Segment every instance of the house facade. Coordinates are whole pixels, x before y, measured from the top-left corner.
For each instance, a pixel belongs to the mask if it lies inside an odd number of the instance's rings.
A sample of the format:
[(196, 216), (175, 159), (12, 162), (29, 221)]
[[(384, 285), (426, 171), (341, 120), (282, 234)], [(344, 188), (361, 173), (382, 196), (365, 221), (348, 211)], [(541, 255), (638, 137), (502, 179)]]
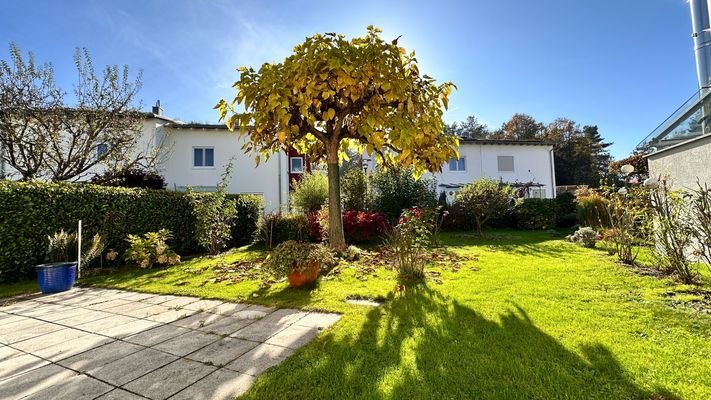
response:
[(524, 197), (545, 198), (555, 198), (555, 171), (552, 145), (542, 141), (532, 140), (528, 141), (506, 140), (460, 139), (459, 159), (452, 159), (442, 167), (442, 171), (432, 175), (437, 183), (438, 192), (444, 191), (450, 203), (457, 191), (466, 184), (478, 179), (486, 178), (499, 181), (521, 189)]
[[(156, 164), (157, 172), (165, 178), (166, 189), (180, 191), (191, 189), (197, 191), (215, 191), (227, 167), (231, 162), (233, 170), (227, 191), (234, 194), (254, 194), (262, 197), (265, 212), (287, 210), (289, 206), (289, 195), (294, 185), (311, 167), (308, 159), (293, 150), (278, 152), (267, 159), (263, 157), (258, 167), (253, 156), (245, 154), (242, 147), (246, 140), (222, 124), (185, 123), (165, 117), (159, 104), (145, 115), (142, 135), (134, 151), (146, 153), (158, 150), (160, 155)], [(444, 165), (440, 173), (432, 174), (437, 183), (438, 192), (444, 191), (450, 201), (459, 188), (477, 179), (484, 178), (494, 179), (515, 186), (526, 186), (526, 197), (554, 198), (555, 187), (552, 145), (539, 141), (474, 140), (461, 139), (460, 144), (460, 158)], [(365, 170), (371, 171), (375, 169), (374, 157), (366, 158)], [(87, 177), (104, 172), (101, 167), (95, 167)], [(13, 171), (6, 171), (11, 179)]]

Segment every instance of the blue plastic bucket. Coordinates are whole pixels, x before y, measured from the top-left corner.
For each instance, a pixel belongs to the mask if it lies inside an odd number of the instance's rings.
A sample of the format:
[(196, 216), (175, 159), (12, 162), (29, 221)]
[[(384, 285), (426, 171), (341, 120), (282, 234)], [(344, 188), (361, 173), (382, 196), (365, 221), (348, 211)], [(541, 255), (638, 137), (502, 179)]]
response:
[(64, 291), (71, 289), (74, 285), (76, 278), (76, 262), (63, 262), (59, 263), (44, 264), (36, 266), (36, 269), (39, 287), (42, 293), (52, 293)]

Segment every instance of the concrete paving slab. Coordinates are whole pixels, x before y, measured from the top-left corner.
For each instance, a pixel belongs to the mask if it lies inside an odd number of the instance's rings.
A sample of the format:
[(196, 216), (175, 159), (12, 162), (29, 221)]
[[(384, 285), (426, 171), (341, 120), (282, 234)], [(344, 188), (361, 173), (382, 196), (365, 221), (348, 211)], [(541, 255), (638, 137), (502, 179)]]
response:
[(25, 354), (25, 353), (8, 346), (4, 345), (0, 345), (0, 362), (19, 355)]
[(228, 316), (240, 311), (247, 309), (250, 305), (239, 303), (232, 303), (226, 302), (206, 310), (212, 313)]
[(104, 335), (116, 338), (122, 338), (140, 333), (141, 332), (160, 326), (161, 324), (157, 322), (148, 320), (140, 319), (136, 319), (136, 322), (130, 322), (126, 324), (115, 326), (104, 331), (101, 333)]
[(84, 309), (83, 313), (75, 314), (65, 318), (60, 319), (54, 322), (62, 325), (74, 327), (89, 322), (96, 321), (116, 315), (106, 312)]
[(256, 347), (260, 343), (240, 339), (225, 337), (209, 345), (186, 356), (189, 359), (216, 366), (223, 366), (236, 359)]
[(48, 334), (15, 343), (12, 346), (25, 352), (32, 353), (60, 343), (75, 339), (82, 336), (87, 335), (87, 332), (71, 328), (64, 328)]
[(137, 352), (141, 351), (145, 347), (134, 344), (121, 341), (115, 341), (107, 344), (59, 361), (56, 363), (73, 370), (91, 374), (105, 365)]
[(181, 357), (191, 353), (200, 349), (220, 339), (220, 336), (204, 333), (197, 331), (191, 331), (187, 333), (153, 346), (154, 349), (162, 351)]
[(171, 400), (232, 400), (246, 392), (252, 384), (256, 378), (250, 375), (240, 373), (225, 369), (221, 369), (214, 372), (180, 392), (171, 398)]
[(145, 319), (151, 320), (157, 322), (168, 323), (190, 316), (196, 312), (193, 310), (182, 309), (180, 310), (168, 309), (168, 311), (153, 315), (145, 317)]
[(67, 399), (76, 400), (91, 400), (112, 390), (113, 386), (104, 383), (85, 375), (79, 375), (69, 379), (61, 384), (48, 387), (23, 398), (25, 400)]
[(321, 329), (325, 329), (329, 327), (335, 323), (341, 318), (341, 314), (329, 313), (320, 313), (310, 312), (305, 316), (294, 323), (294, 325), (310, 327)]
[(176, 299), (179, 296), (165, 295), (156, 295), (149, 298), (140, 301), (152, 304), (161, 304), (166, 302), (172, 300)]
[(269, 368), (280, 363), (295, 351), (284, 347), (262, 343), (247, 353), (243, 355), (236, 360), (226, 365), (226, 368), (254, 376), (257, 376)]
[(127, 303), (123, 304), (113, 307), (105, 309), (102, 311), (118, 314), (131, 316), (141, 309), (152, 306), (151, 304), (135, 301), (128, 301)]
[(288, 326), (287, 324), (283, 324), (273, 321), (269, 321), (265, 319), (259, 320), (232, 334), (229, 336), (233, 337), (250, 340), (252, 341), (263, 342), (276, 334)]
[[(23, 353), (12, 357), (8, 358), (0, 362), (0, 380), (6, 379), (26, 372), (49, 364), (49, 362), (32, 354)], [(2, 386), (2, 382), (0, 382), (0, 386)]]
[[(177, 357), (166, 353), (151, 349), (145, 349), (114, 361), (94, 370), (91, 374), (92, 376), (116, 386), (121, 386), (136, 379), (177, 359)], [(164, 381), (163, 384), (169, 384)]]
[(340, 316), (336, 314), (310, 313), (295, 310), (200, 299), (187, 296), (157, 295), (105, 289), (81, 288), (58, 294), (18, 298), (0, 306), (0, 398), (23, 398), (120, 399), (164, 398), (173, 395), (177, 399), (230, 399), (245, 392), (259, 374), (282, 361), (324, 329), (337, 322)]
[(162, 306), (179, 309), (184, 307), (189, 304), (193, 303), (200, 300), (199, 298), (191, 297), (182, 297), (170, 300), (160, 304), (162, 305)]
[(115, 300), (110, 300), (97, 303), (86, 306), (84, 307), (95, 310), (111, 312), (110, 309), (115, 307), (124, 305), (131, 304), (131, 302), (126, 300), (118, 299), (113, 299)]
[(159, 305), (155, 305), (148, 303), (138, 302), (142, 304), (146, 304), (146, 307), (137, 309), (131, 312), (127, 312), (123, 315), (131, 316), (137, 318), (146, 318), (172, 310), (170, 308)]
[(149, 347), (163, 342), (189, 332), (191, 330), (171, 325), (161, 325), (161, 326), (124, 338), (125, 341)]
[(4, 325), (0, 329), (0, 343), (5, 344), (10, 344), (25, 340), (63, 329), (64, 327), (59, 325), (51, 324), (35, 319), (27, 319)]
[(57, 344), (34, 352), (34, 354), (53, 362), (78, 354), (96, 347), (112, 342), (114, 339), (99, 335), (93, 334), (88, 334), (78, 338)]
[(318, 335), (320, 329), (311, 327), (305, 327), (292, 325), (292, 326), (287, 327), (275, 335), (268, 339), (265, 343), (286, 347), (293, 349), (298, 349), (309, 342)]
[(52, 364), (49, 364), (13, 377), (5, 380), (0, 381), (0, 400), (13, 400), (23, 398), (46, 388), (66, 382), (71, 378), (76, 376), (76, 373), (60, 366)]
[(210, 323), (196, 329), (204, 332), (213, 333), (220, 335), (230, 335), (247, 326), (255, 322), (254, 320), (234, 318), (229, 316), (220, 316), (216, 319), (211, 321)]
[(146, 398), (129, 392), (122, 389), (117, 388), (103, 395), (96, 398), (95, 400), (145, 400)]
[(142, 320), (135, 318), (119, 315), (113, 315), (108, 317), (93, 321), (77, 325), (76, 326), (77, 329), (80, 329), (91, 333), (102, 334), (113, 329), (118, 326), (130, 323), (135, 323)]
[(187, 305), (184, 308), (197, 311), (207, 311), (212, 308), (217, 307), (223, 304), (224, 302), (216, 300), (201, 300), (194, 302)]
[(184, 359), (180, 359), (125, 385), (125, 389), (142, 395), (151, 399), (159, 400), (166, 399), (204, 377), (212, 372), (217, 368), (193, 361)]
[(197, 313), (187, 317), (171, 322), (172, 325), (193, 329), (197, 329), (210, 324), (223, 318), (222, 316), (215, 314), (208, 313), (204, 312), (197, 312)]

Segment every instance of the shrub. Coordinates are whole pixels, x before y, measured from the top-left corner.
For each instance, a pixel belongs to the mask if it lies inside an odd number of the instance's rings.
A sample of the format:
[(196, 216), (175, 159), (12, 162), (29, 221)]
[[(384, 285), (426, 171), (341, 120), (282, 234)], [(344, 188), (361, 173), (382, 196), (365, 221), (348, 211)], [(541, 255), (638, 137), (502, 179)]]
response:
[(382, 214), (362, 211), (343, 211), (343, 220), (344, 234), (347, 242), (352, 243), (359, 243), (382, 235), (388, 230), (389, 224), (387, 220)]
[(653, 249), (657, 258), (667, 273), (675, 274), (683, 283), (692, 283), (696, 280), (698, 272), (694, 264), (687, 256), (687, 251), (691, 248), (693, 241), (694, 224), (689, 220), (689, 216), (684, 200), (680, 194), (670, 190), (665, 180), (651, 192), (654, 215), (653, 224), (654, 244)]
[(697, 182), (697, 187), (689, 192), (686, 197), (689, 205), (689, 214), (692, 225), (691, 233), (693, 237), (693, 244), (692, 251), (694, 255), (711, 268), (711, 189), (704, 183)]
[(577, 216), (578, 222), (584, 226), (601, 227), (609, 227), (610, 225), (608, 210), (609, 204), (607, 199), (598, 193), (590, 191), (587, 193), (577, 197)]
[(479, 235), (482, 235), (482, 228), (486, 222), (495, 217), (504, 214), (514, 206), (514, 189), (507, 185), (501, 185), (497, 181), (486, 179), (482, 179), (473, 182), (460, 189), (455, 195), (452, 208), (457, 210), (457, 214), (461, 215), (462, 217), (473, 221)]
[(261, 215), (262, 201), (260, 197), (252, 195), (228, 194), (227, 198), (235, 202), (236, 214), (231, 225), (231, 230), (229, 246), (236, 247), (252, 243), (257, 228), (257, 224)]
[(386, 237), (386, 247), (392, 260), (393, 266), (398, 274), (398, 279), (405, 283), (416, 283), (424, 280), (424, 267), (427, 261), (426, 248), (431, 244), (432, 228), (432, 221), (421, 208), (411, 208), (402, 212), (397, 224)]
[(321, 244), (306, 243), (290, 240), (280, 244), (269, 254), (264, 263), (264, 270), (277, 278), (282, 278), (287, 276), (294, 270), (303, 272), (309, 268), (314, 263), (320, 263), (321, 269), (328, 270), (335, 266), (338, 262), (328, 247)]
[(428, 208), (432, 209), (436, 206), (437, 198), (435, 186), (435, 180), (423, 177), (415, 181), (412, 168), (377, 170), (371, 177), (372, 188), (374, 196), (372, 210), (380, 213), (386, 216), (391, 222), (395, 222), (399, 217), (403, 210), (413, 207)]
[(227, 197), (226, 189), (232, 172), (232, 164), (230, 163), (223, 174), (221, 181), (214, 193), (207, 193), (200, 199), (196, 201), (194, 207), (196, 218), (196, 238), (199, 244), (211, 255), (215, 255), (221, 252), (228, 244), (231, 238), (233, 222), (237, 214), (236, 201)]
[(124, 260), (134, 263), (142, 268), (151, 268), (155, 264), (162, 266), (179, 264), (180, 260), (180, 256), (170, 249), (167, 243), (168, 240), (172, 239), (172, 234), (167, 229), (162, 229), (157, 232), (148, 232), (142, 236), (134, 235), (128, 235), (126, 240), (130, 245), (129, 249), (124, 253)]
[[(49, 242), (47, 253), (47, 259), (50, 263), (78, 261), (78, 234), (66, 232), (63, 229), (51, 236), (48, 236)], [(83, 268), (91, 264), (92, 261), (100, 256), (104, 249), (104, 244), (100, 235), (98, 233), (93, 236), (91, 242), (82, 241), (81, 264), (78, 268), (77, 273), (80, 279), (81, 273)]]
[(304, 213), (312, 213), (320, 210), (328, 199), (328, 181), (326, 175), (315, 173), (305, 173), (300, 181), (295, 184), (294, 189), (291, 195), (291, 201), (293, 206), (298, 210)]
[(278, 212), (265, 215), (259, 222), (255, 238), (256, 243), (264, 243), (267, 249), (271, 249), (281, 243), (288, 241), (308, 241), (310, 234), (309, 221), (305, 215), (299, 214), (283, 214)]
[(564, 192), (557, 195), (555, 199), (556, 207), (556, 226), (565, 228), (574, 226), (577, 221), (577, 208), (574, 194), (568, 192)]
[(572, 242), (588, 248), (594, 248), (598, 239), (599, 235), (593, 228), (589, 227), (581, 227), (572, 235), (565, 237)]
[[(174, 233), (172, 247), (180, 254), (193, 254), (201, 251), (195, 236), (196, 217), (194, 210), (194, 198), (203, 198), (205, 193), (186, 193), (162, 190), (117, 188), (86, 184), (54, 183), (0, 181), (0, 268), (0, 281), (14, 281), (32, 276), (35, 265), (44, 261), (47, 253), (46, 237), (61, 229), (75, 231), (77, 220), (82, 219), (84, 231), (89, 237), (100, 231), (107, 248), (123, 253), (129, 245), (125, 240), (127, 234), (140, 234), (157, 231), (164, 228)], [(252, 240), (257, 219), (261, 205), (261, 198), (249, 195), (229, 195), (237, 204), (237, 223), (233, 228), (233, 242), (243, 244)]]
[(368, 209), (370, 205), (368, 204), (371, 196), (368, 192), (368, 177), (365, 172), (358, 168), (354, 168), (347, 171), (341, 178), (340, 185), (342, 206), (344, 210), (360, 211), (364, 211)]
[(95, 176), (91, 181), (96, 184), (106, 186), (134, 188), (164, 189), (166, 184), (163, 176), (157, 173), (138, 168), (133, 168), (117, 172), (109, 171), (102, 175)]
[(615, 253), (621, 262), (629, 265), (633, 264), (638, 254), (643, 241), (647, 237), (648, 214), (646, 206), (639, 204), (639, 197), (625, 191), (612, 194), (608, 202), (608, 220), (611, 227), (610, 235), (605, 238), (614, 246)]
[(529, 198), (524, 200), (515, 207), (515, 215), (516, 223), (519, 228), (531, 230), (549, 229), (555, 227), (556, 223), (556, 215), (557, 203), (552, 199)]
[[(390, 225), (387, 219), (384, 215), (373, 212), (347, 210), (342, 212), (342, 217), (345, 240), (349, 243), (360, 243), (375, 238), (384, 234), (388, 229)], [(326, 208), (318, 214), (320, 231), (324, 240), (328, 229), (328, 213)]]

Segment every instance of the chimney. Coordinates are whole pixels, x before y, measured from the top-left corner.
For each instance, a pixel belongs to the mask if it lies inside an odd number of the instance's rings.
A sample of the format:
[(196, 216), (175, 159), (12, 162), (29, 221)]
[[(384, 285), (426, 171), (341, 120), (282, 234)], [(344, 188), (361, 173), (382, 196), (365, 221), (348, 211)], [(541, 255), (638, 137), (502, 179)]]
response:
[(156, 105), (152, 107), (152, 113), (156, 115), (161, 116), (163, 115), (163, 110), (161, 106), (160, 100), (156, 100)]
[(709, 82), (711, 78), (711, 32), (710, 17), (709, 13), (711, 0), (689, 0), (692, 22), (692, 36), (694, 43), (696, 63), (697, 75), (699, 85), (699, 89), (705, 91), (711, 89), (711, 83)]

